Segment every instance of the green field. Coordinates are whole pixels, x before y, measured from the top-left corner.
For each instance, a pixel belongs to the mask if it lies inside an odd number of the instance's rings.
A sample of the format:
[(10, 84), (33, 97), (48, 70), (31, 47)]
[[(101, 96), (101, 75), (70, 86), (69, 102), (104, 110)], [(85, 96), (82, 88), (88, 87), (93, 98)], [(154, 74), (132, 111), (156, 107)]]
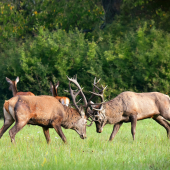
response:
[[(68, 142), (67, 144), (64, 144), (57, 134), (54, 129), (50, 129), (51, 141), (50, 145), (47, 145), (41, 127), (35, 126), (25, 126), (16, 136), (16, 145), (14, 145), (10, 142), (10, 138), (8, 132), (6, 132), (0, 141), (0, 169), (49, 169), (78, 169), (76, 170), (85, 169), (94, 169), (98, 170), (113, 169), (162, 169), (170, 169), (170, 142), (166, 136), (166, 131), (162, 127), (152, 120), (151, 119), (137, 122), (136, 140), (133, 142), (130, 131), (130, 123), (123, 125), (113, 141), (108, 143), (108, 140), (113, 126), (109, 125), (105, 125), (104, 131), (100, 134), (96, 133), (94, 124), (91, 128), (87, 127), (87, 139), (83, 140), (79, 137), (77, 133), (69, 129), (67, 130), (63, 130)], [(0, 127), (3, 123), (3, 120), (0, 121)]]

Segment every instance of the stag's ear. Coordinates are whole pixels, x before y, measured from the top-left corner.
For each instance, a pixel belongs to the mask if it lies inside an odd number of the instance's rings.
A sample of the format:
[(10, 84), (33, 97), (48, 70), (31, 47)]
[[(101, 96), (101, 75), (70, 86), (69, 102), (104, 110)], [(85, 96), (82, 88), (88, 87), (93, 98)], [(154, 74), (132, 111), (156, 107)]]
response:
[(19, 78), (18, 75), (15, 81), (16, 85), (19, 81)]
[(84, 109), (81, 105), (79, 108), (80, 108), (81, 116), (84, 117), (85, 117), (85, 114)]
[(50, 87), (53, 88), (53, 85), (51, 81), (50, 82)]
[(6, 76), (6, 81), (11, 84), (12, 84), (12, 81), (8, 78)]
[(55, 89), (57, 89), (59, 85), (59, 81), (58, 81), (55, 86)]

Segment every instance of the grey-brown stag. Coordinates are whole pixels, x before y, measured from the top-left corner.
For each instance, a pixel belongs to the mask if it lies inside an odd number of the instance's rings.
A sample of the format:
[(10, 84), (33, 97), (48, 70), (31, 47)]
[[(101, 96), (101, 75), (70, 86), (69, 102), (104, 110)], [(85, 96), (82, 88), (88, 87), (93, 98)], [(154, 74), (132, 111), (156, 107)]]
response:
[[(113, 130), (109, 140), (113, 140), (119, 129), (123, 123), (131, 122), (131, 131), (133, 139), (134, 141), (135, 137), (136, 125), (138, 120), (140, 120), (150, 118), (154, 119), (154, 120), (165, 128), (167, 132), (167, 135), (170, 139), (170, 123), (166, 120), (170, 120), (170, 100), (169, 96), (166, 95), (158, 92), (140, 93), (130, 92), (132, 91), (125, 91), (127, 92), (123, 92), (113, 99), (109, 101), (103, 103), (99, 105), (94, 105), (93, 107), (93, 111), (91, 115), (91, 119), (95, 122), (96, 126), (96, 130), (99, 134), (103, 131), (103, 127), (107, 124), (114, 124)], [(98, 88), (94, 80), (93, 96), (97, 95), (101, 97), (102, 102), (104, 101), (103, 96), (103, 94), (104, 88)], [(95, 93), (95, 89), (98, 89), (99, 93)]]

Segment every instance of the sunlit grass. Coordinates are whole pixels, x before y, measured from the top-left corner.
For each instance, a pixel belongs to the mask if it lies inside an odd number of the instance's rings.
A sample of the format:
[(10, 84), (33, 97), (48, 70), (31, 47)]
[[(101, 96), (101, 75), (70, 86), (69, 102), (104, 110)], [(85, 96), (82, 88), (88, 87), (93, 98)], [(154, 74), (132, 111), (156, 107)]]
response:
[[(94, 169), (92, 170), (114, 169), (170, 169), (170, 142), (166, 136), (166, 131), (162, 127), (152, 120), (146, 120), (137, 122), (136, 140), (133, 142), (130, 130), (130, 123), (123, 125), (113, 141), (111, 142), (107, 142), (114, 126), (111, 125), (105, 126), (104, 131), (100, 134), (96, 133), (94, 125), (87, 129), (87, 139), (83, 140), (79, 137), (77, 133), (71, 130), (63, 130), (68, 142), (67, 144), (64, 144), (53, 128), (50, 130), (51, 140), (50, 146), (47, 144), (41, 127), (35, 126), (25, 126), (16, 136), (16, 145), (12, 145), (7, 131), (0, 140), (0, 169), (65, 169)], [(2, 126), (3, 122), (1, 119), (0, 126)]]

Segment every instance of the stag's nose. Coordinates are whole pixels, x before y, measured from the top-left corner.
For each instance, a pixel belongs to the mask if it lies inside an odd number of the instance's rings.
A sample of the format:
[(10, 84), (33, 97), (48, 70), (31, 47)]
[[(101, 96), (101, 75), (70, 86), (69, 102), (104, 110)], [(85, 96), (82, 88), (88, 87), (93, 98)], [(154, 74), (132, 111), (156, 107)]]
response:
[(87, 138), (86, 137), (86, 134), (82, 134), (80, 137), (83, 139)]
[(103, 128), (99, 129), (98, 128), (97, 133), (102, 133), (103, 129)]

